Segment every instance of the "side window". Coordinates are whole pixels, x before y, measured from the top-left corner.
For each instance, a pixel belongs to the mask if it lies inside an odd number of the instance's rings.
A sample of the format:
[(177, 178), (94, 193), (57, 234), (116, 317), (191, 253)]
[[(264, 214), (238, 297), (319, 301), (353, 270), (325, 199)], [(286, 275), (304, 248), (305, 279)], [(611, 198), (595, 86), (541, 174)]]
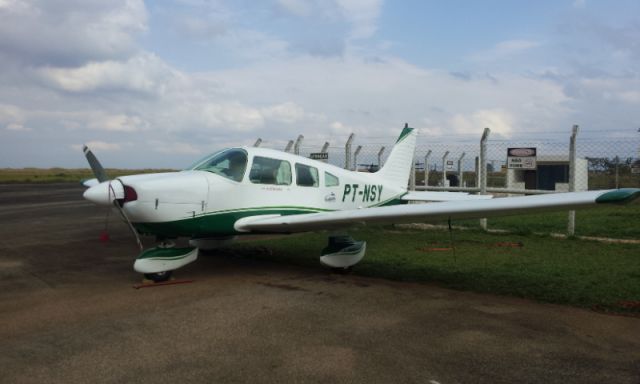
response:
[(339, 178), (327, 172), (325, 172), (325, 186), (328, 187), (339, 186)]
[(296, 163), (295, 166), (297, 186), (314, 187), (319, 187), (319, 176), (317, 168), (301, 164)]
[(253, 159), (253, 163), (250, 171), (249, 178), (252, 183), (261, 184), (290, 185), (292, 178), (290, 164), (286, 161), (270, 158), (256, 156)]

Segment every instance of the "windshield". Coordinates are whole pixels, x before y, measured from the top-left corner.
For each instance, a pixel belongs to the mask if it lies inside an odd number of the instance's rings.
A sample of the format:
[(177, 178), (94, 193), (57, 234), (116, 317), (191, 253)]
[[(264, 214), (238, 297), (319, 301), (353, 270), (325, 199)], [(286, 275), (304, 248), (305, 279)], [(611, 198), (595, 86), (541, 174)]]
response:
[(235, 181), (240, 182), (244, 175), (247, 164), (247, 152), (241, 149), (226, 149), (228, 150), (221, 151), (202, 159), (189, 168), (191, 170), (199, 170), (211, 172)]

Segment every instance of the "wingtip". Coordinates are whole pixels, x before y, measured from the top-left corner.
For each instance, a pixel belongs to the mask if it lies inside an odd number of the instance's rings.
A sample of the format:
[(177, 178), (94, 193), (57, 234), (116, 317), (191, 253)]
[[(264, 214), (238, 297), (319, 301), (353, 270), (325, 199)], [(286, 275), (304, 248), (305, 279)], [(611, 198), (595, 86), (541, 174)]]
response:
[(636, 188), (620, 188), (622, 189), (612, 190), (604, 193), (596, 198), (596, 203), (608, 203), (623, 204), (628, 203), (640, 197), (640, 189)]

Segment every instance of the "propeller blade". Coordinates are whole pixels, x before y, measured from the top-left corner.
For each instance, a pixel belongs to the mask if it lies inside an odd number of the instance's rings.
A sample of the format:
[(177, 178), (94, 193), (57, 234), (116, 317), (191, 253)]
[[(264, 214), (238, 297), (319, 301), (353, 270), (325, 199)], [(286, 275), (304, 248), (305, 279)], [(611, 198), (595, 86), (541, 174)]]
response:
[(84, 144), (83, 151), (88, 162), (94, 174), (100, 183), (109, 180), (109, 178), (106, 173), (104, 169), (100, 163), (90, 149)]

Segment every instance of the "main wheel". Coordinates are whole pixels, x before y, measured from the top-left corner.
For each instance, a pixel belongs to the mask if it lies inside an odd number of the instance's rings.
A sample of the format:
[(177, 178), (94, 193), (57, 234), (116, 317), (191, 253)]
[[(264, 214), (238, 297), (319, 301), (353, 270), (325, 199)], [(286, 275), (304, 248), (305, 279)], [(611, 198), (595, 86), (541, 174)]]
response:
[(348, 266), (350, 267), (330, 267), (331, 272), (334, 273), (344, 275), (349, 274), (352, 272), (353, 266)]
[(161, 282), (163, 282), (169, 280), (172, 274), (172, 271), (162, 271), (164, 272), (152, 273), (144, 274), (145, 278), (152, 281), (156, 283)]

